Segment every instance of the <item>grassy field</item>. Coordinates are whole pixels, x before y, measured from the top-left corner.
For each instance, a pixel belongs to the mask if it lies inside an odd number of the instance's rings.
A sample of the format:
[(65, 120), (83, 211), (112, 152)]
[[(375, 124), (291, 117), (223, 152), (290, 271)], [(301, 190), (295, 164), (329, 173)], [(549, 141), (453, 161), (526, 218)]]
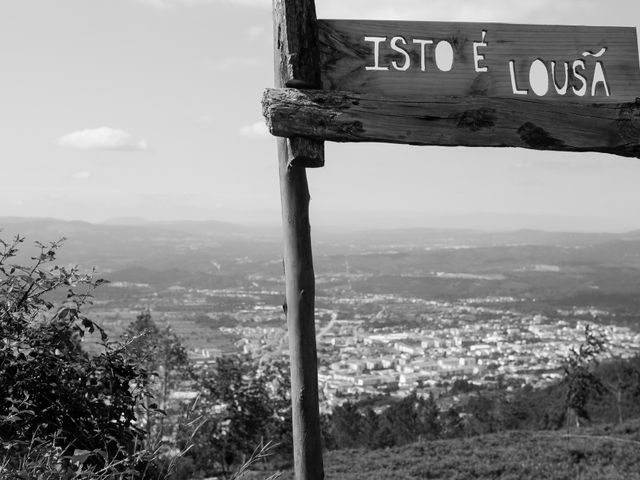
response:
[[(326, 480), (387, 480), (391, 479), (494, 480), (640, 480), (640, 419), (615, 427), (594, 427), (574, 431), (506, 432), (463, 439), (443, 440), (411, 444), (407, 446), (372, 451), (350, 450), (327, 452), (324, 459)], [(292, 472), (287, 472), (280, 478), (289, 480), (293, 478)]]

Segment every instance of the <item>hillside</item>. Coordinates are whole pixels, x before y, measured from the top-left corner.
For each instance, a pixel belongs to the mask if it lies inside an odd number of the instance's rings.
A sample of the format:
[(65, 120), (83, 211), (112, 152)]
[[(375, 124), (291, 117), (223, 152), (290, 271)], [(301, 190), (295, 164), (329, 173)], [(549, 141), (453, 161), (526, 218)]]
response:
[[(316, 275), (317, 308), (333, 310), (341, 298), (339, 315), (345, 318), (364, 313), (353, 308), (358, 298), (380, 295), (424, 301), (455, 302), (465, 299), (507, 299), (504, 310), (516, 310), (520, 315), (541, 314), (553, 317), (560, 311), (606, 311), (597, 321), (637, 329), (640, 304), (640, 232), (612, 233), (574, 233), (532, 231), (496, 232), (465, 230), (419, 229), (358, 231), (353, 229), (314, 229), (314, 267)], [(149, 222), (136, 219), (120, 219), (100, 224), (44, 219), (0, 217), (0, 238), (7, 240), (18, 233), (27, 237), (23, 261), (35, 252), (33, 241), (49, 242), (63, 237), (67, 239), (58, 259), (61, 264), (76, 264), (87, 270), (95, 266), (99, 276), (113, 283), (99, 290), (97, 299), (106, 310), (150, 308), (165, 312), (203, 314), (244, 310), (262, 306), (281, 306), (283, 290), (282, 247), (279, 228), (236, 225), (220, 222)], [(414, 312), (406, 309), (395, 317), (403, 325), (415, 317)], [(377, 313), (390, 305), (375, 304), (367, 314)]]
[[(372, 451), (352, 450), (333, 451), (326, 453), (324, 461), (327, 480), (411, 480), (423, 479), (444, 480), (640, 480), (640, 419), (614, 427), (605, 426), (583, 429), (574, 432), (560, 431), (513, 431), (461, 439), (443, 440), (411, 444), (406, 446)], [(281, 478), (285, 480), (293, 479), (291, 472), (286, 472)]]

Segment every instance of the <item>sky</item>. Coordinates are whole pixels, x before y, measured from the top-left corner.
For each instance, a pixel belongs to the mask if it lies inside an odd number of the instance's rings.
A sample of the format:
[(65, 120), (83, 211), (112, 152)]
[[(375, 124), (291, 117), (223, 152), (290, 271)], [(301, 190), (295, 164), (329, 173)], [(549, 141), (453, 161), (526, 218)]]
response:
[[(0, 18), (0, 216), (50, 217), (97, 222), (129, 216), (155, 220), (220, 220), (241, 223), (273, 225), (281, 221), (275, 140), (265, 129), (260, 102), (263, 90), (273, 85), (271, 0), (3, 0)], [(445, 227), (497, 229), (537, 228), (549, 230), (616, 231), (640, 229), (640, 160), (597, 154), (573, 154), (510, 149), (418, 147), (376, 144), (326, 144), (326, 167), (308, 171), (311, 196), (311, 221), (313, 227)], [(534, 1), (496, 0), (316, 0), (318, 18), (345, 18), (637, 26), (640, 22), (640, 3), (636, 0), (538, 0)]]

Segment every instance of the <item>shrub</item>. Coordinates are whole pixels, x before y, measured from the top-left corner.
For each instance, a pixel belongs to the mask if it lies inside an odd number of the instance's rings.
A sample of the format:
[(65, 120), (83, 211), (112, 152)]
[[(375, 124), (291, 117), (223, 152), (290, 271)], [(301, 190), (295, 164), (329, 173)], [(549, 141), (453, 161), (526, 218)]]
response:
[[(104, 281), (92, 279), (92, 274), (82, 274), (77, 267), (65, 268), (53, 264), (62, 241), (37, 245), (39, 251), (26, 266), (13, 264), (24, 239), (18, 236), (10, 243), (0, 240), (0, 438), (5, 449), (4, 470), (40, 464), (42, 468), (55, 464), (58, 471), (85, 469), (100, 471), (108, 466), (121, 472), (129, 470), (141, 461), (140, 445), (145, 434), (136, 424), (136, 408), (147, 393), (144, 387), (148, 373), (127, 358), (125, 345), (109, 341), (107, 334), (81, 311), (91, 301), (93, 290)], [(101, 350), (93, 356), (82, 348), (82, 339), (89, 333), (99, 333)]]

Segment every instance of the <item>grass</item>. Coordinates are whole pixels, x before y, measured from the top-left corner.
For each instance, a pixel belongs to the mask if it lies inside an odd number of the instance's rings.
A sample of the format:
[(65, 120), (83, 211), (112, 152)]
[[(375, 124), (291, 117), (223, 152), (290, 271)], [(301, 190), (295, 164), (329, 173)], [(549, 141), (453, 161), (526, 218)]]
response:
[[(333, 451), (325, 454), (325, 479), (330, 480), (402, 480), (427, 479), (452, 480), (640, 480), (640, 419), (615, 427), (596, 427), (572, 431), (513, 431), (468, 438), (425, 442), (374, 451), (354, 450)], [(294, 479), (292, 472), (285, 472), (280, 478), (284, 480)]]
[[(415, 480), (419, 479), (450, 480), (640, 480), (640, 418), (616, 427), (606, 425), (570, 431), (512, 431), (467, 438), (414, 443), (406, 446), (369, 451), (363, 450), (346, 450), (326, 452), (324, 458), (326, 480)], [(35, 446), (17, 468), (8, 468), (6, 460), (0, 463), (0, 480), (10, 479), (75, 480), (109, 480), (134, 478), (134, 475), (115, 475), (109, 472), (84, 471), (61, 472), (60, 457), (49, 450), (42, 451)], [(235, 480), (264, 479), (270, 475), (263, 470), (255, 468), (270, 456), (274, 445), (268, 444), (257, 449), (246, 464), (231, 478)], [(293, 472), (272, 475), (269, 479), (293, 480)]]

